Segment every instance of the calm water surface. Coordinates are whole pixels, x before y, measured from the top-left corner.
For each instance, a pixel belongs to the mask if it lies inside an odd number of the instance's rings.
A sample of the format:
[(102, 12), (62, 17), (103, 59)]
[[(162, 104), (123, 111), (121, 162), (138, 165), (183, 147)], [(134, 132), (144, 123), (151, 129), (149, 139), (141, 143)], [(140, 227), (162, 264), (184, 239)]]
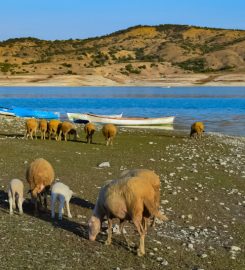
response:
[(206, 131), (218, 132), (233, 135), (245, 136), (245, 87), (175, 87), (171, 88), (149, 87), (44, 87), (0, 87), (0, 106), (5, 107), (10, 107), (15, 106), (36, 109), (64, 112), (91, 112), (101, 114), (115, 114), (123, 112), (124, 116), (145, 116), (149, 117), (166, 116), (175, 115), (176, 119), (174, 126), (175, 129), (188, 130), (191, 123), (198, 120), (206, 122)]

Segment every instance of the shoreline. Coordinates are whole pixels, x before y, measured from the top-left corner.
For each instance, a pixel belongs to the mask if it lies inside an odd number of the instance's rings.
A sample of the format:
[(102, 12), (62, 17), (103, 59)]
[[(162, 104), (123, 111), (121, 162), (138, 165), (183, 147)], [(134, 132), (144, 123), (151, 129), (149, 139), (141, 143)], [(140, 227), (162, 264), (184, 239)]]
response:
[(163, 77), (152, 78), (136, 77), (115, 76), (91, 75), (26, 75), (0, 76), (0, 87), (10, 86), (41, 86), (45, 87), (69, 86), (79, 87), (86, 86), (106, 86), (113, 87), (111, 86), (140, 87), (181, 87), (204, 86), (232, 86), (241, 87), (245, 86), (245, 77), (243, 73), (230, 73), (226, 74), (177, 74), (167, 75)]

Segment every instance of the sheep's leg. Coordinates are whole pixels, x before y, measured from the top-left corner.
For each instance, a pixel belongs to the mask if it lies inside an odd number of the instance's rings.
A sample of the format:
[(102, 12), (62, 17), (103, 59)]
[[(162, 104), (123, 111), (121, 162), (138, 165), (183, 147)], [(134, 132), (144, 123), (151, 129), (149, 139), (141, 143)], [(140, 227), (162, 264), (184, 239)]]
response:
[(18, 199), (18, 204), (19, 214), (22, 215), (23, 214), (23, 210), (22, 206), (23, 202), (23, 198), (19, 196)]
[(35, 213), (35, 216), (37, 216), (39, 212), (38, 209), (38, 203), (37, 198), (34, 198), (35, 211), (34, 215)]
[(37, 141), (37, 130), (36, 128), (34, 132), (35, 134), (35, 138)]
[(140, 256), (146, 255), (145, 254), (145, 248), (144, 243), (145, 235), (145, 231), (142, 225), (140, 220), (135, 220), (133, 221), (136, 227), (138, 232), (139, 232), (140, 237), (140, 241), (139, 248), (137, 250), (137, 255)]
[(44, 207), (46, 211), (47, 209), (47, 192), (45, 189), (43, 194), (44, 198)]
[(133, 242), (130, 240), (128, 238), (124, 232), (124, 227), (126, 223), (126, 220), (120, 220), (120, 226), (119, 224), (120, 232), (123, 236), (127, 244), (129, 250), (130, 250), (132, 249), (130, 248), (135, 246), (134, 242)]
[(112, 219), (108, 218), (108, 237), (106, 241), (105, 242), (106, 245), (110, 245), (111, 244), (112, 234)]
[(87, 145), (89, 142), (89, 135), (88, 134), (86, 135)]
[(30, 137), (33, 141), (33, 130), (30, 130)]
[(143, 256), (145, 253), (144, 241), (145, 237), (145, 233), (146, 233), (144, 228), (142, 224), (143, 216), (142, 217), (143, 209), (143, 202), (139, 201), (137, 202), (136, 202), (134, 211), (133, 215), (132, 220), (140, 236), (140, 242), (139, 247), (137, 250), (137, 255), (139, 256)]
[(65, 197), (63, 196), (59, 196), (59, 220), (62, 220), (62, 210), (64, 207)]
[(70, 200), (66, 200), (66, 204), (67, 212), (69, 218), (72, 218), (72, 216), (70, 212), (69, 201)]
[(9, 204), (9, 212), (11, 216), (13, 213), (13, 199), (11, 191), (8, 192)]
[(56, 193), (52, 193), (51, 198), (51, 218), (55, 218), (55, 201), (56, 203), (57, 194)]

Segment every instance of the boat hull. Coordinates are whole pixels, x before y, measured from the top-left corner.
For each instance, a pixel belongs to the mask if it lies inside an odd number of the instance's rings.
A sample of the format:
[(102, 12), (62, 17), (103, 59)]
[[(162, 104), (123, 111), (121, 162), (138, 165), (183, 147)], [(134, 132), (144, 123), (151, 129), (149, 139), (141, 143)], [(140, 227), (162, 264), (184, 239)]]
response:
[(99, 124), (113, 124), (119, 126), (156, 126), (169, 125), (173, 124), (175, 117), (173, 116), (168, 117), (152, 118), (126, 118), (120, 117), (122, 118), (110, 117), (102, 116), (90, 114), (79, 114), (79, 118), (76, 119), (79, 120), (91, 122)]

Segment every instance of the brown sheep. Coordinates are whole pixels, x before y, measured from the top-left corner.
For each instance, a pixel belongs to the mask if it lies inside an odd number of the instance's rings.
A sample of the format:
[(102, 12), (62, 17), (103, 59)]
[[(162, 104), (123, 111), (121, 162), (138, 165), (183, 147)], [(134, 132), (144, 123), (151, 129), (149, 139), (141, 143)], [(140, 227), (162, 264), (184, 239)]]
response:
[(43, 119), (39, 121), (39, 127), (41, 134), (41, 139), (45, 140), (46, 138), (46, 134), (48, 127), (48, 125), (47, 120)]
[(111, 124), (107, 124), (103, 126), (102, 131), (103, 134), (106, 140), (106, 145), (109, 146), (107, 145), (111, 145), (113, 144), (113, 140), (117, 133), (117, 129), (115, 125)]
[(199, 138), (197, 137), (201, 138), (203, 134), (204, 131), (205, 133), (204, 128), (204, 124), (201, 122), (196, 122), (192, 124), (191, 128), (190, 137), (194, 137)]
[(48, 161), (42, 158), (40, 158), (35, 160), (31, 163), (27, 169), (26, 174), (26, 179), (30, 186), (30, 189), (31, 195), (35, 203), (35, 214), (39, 213), (38, 212), (37, 199), (38, 196), (41, 204), (41, 193), (43, 193), (44, 197), (44, 204), (46, 209), (47, 207), (47, 193), (54, 179), (55, 174), (52, 166)]
[(29, 118), (31, 119), (27, 119), (26, 122), (26, 135), (25, 133), (26, 138), (30, 137), (33, 141), (33, 134), (35, 134), (35, 139), (37, 139), (37, 133), (38, 125), (38, 121), (34, 118)]
[(50, 120), (48, 124), (49, 139), (53, 138), (52, 137), (53, 134), (55, 137), (56, 142), (58, 139), (59, 129), (61, 125), (62, 122), (59, 120), (53, 119), (55, 120)]
[(77, 133), (76, 127), (73, 123), (69, 122), (66, 122), (66, 121), (62, 123), (60, 127), (58, 140), (60, 141), (61, 139), (61, 135), (65, 136), (64, 137), (64, 140), (67, 141), (67, 135), (74, 134), (74, 140), (76, 140), (78, 136)]
[(92, 143), (92, 139), (93, 135), (96, 130), (95, 125), (92, 123), (88, 123), (84, 126), (84, 130), (86, 134), (87, 143), (93, 144)]
[[(94, 241), (100, 230), (102, 222), (105, 216), (108, 221), (108, 236), (106, 244), (111, 244), (112, 230), (112, 218), (118, 218), (123, 225), (125, 220), (132, 220), (140, 236), (140, 244), (137, 253), (140, 257), (145, 254), (144, 241), (145, 235), (147, 231), (147, 221), (151, 216), (159, 218), (162, 220), (167, 220), (167, 217), (161, 214), (158, 209), (159, 205), (160, 195), (159, 188), (160, 190), (160, 179), (153, 171), (147, 170), (140, 169), (136, 170), (132, 170), (125, 173), (117, 180), (112, 181), (103, 187), (100, 191), (92, 216), (89, 221), (89, 239)], [(120, 226), (122, 232), (123, 226)], [(128, 242), (125, 236), (126, 241)]]

